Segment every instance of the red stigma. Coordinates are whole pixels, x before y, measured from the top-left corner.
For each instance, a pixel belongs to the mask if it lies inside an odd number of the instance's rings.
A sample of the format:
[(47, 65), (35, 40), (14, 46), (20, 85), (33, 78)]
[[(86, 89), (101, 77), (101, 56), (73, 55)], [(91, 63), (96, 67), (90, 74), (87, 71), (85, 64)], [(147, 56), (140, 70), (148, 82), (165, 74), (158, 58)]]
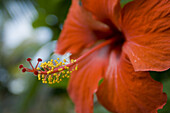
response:
[(38, 71), (34, 71), (34, 75), (38, 75)]
[(22, 72), (30, 72), (35, 74), (33, 75), (38, 75), (38, 73), (39, 73), (37, 69), (39, 62), (42, 62), (42, 60), (43, 59), (39, 58), (36, 60), (38, 61), (35, 67), (32, 65), (31, 61), (32, 59), (31, 58), (27, 58), (27, 60), (29, 63), (32, 69), (24, 67), (23, 64), (19, 65), (19, 68), (22, 69)]
[(20, 66), (19, 64), (19, 69), (22, 69), (23, 68), (23, 64), (21, 64)]
[(42, 62), (42, 59), (40, 58), (38, 58), (38, 62)]
[(24, 68), (23, 67), (22, 72), (26, 72), (26, 69)]
[(32, 60), (31, 58), (27, 58), (27, 60), (28, 62)]

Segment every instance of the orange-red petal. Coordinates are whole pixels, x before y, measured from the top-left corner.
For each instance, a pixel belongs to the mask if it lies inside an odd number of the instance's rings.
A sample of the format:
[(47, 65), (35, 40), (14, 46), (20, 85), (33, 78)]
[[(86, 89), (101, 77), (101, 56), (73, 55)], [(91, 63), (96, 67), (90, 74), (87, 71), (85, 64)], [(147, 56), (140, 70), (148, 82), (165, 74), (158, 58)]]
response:
[(95, 15), (99, 20), (107, 23), (108, 21), (112, 22), (115, 26), (119, 28), (119, 24), (118, 20), (120, 15), (121, 6), (120, 8), (120, 0), (81, 0), (84, 7)]
[(120, 59), (120, 61), (117, 60), (115, 52), (113, 51), (110, 56), (109, 66), (105, 77), (103, 82), (99, 87), (97, 93), (98, 101), (105, 107), (112, 112), (119, 113), (156, 113), (158, 108), (159, 109), (163, 107), (163, 106), (166, 102), (167, 98), (166, 94), (162, 92), (163, 87), (162, 84), (154, 80), (150, 77), (149, 72), (135, 72), (132, 65), (127, 57), (123, 54)]
[(99, 79), (100, 80), (104, 74), (107, 67), (108, 59), (108, 47), (106, 46), (100, 50), (96, 51), (78, 63), (78, 71), (74, 71), (71, 76), (69, 83), (68, 90), (70, 96), (75, 105), (76, 111), (76, 113), (93, 113), (93, 94), (97, 91)]
[(170, 68), (170, 1), (168, 0), (134, 0), (134, 1), (127, 4), (122, 11), (122, 18), (121, 22), (122, 22), (121, 26), (122, 30), (124, 33), (127, 40), (126, 46), (124, 46), (124, 50), (128, 55), (135, 69), (135, 71), (162, 71), (166, 70)]
[(70, 9), (66, 20), (64, 24), (63, 29), (61, 33), (57, 44), (56, 53), (64, 54), (65, 52), (69, 52), (73, 54), (74, 55), (81, 52), (83, 49), (89, 47), (100, 38), (106, 37), (103, 35), (109, 35), (110, 31), (111, 32), (109, 27), (107, 25), (93, 19), (92, 15), (82, 7), (79, 4), (79, 0), (72, 0), (72, 4)]

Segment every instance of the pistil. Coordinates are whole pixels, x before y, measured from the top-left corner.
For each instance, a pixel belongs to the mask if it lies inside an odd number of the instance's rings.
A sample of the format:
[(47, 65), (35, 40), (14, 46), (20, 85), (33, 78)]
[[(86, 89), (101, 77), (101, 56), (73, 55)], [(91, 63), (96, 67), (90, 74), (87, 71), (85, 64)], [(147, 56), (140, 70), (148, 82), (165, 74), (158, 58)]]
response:
[[(42, 59), (40, 58), (37, 59), (38, 63), (36, 64), (35, 69), (33, 66), (31, 62), (31, 58), (27, 58), (27, 60), (29, 63), (32, 69), (26, 68), (21, 64), (19, 67), (21, 70), (22, 68), (22, 72), (32, 72), (36, 77), (38, 74), (38, 80), (42, 80), (43, 83), (48, 83), (50, 84), (57, 83), (61, 82), (64, 77), (69, 78), (71, 73), (74, 71), (76, 71), (78, 68), (78, 62), (79, 62), (86, 57), (95, 51), (105, 46), (114, 42), (115, 40), (115, 38), (110, 38), (112, 39), (107, 40), (93, 48), (89, 51), (75, 60), (73, 59), (71, 59), (71, 62), (69, 64), (65, 65), (66, 61), (67, 62), (65, 59), (62, 61), (61, 62), (59, 58), (55, 59), (57, 60), (50, 59), (52, 60), (47, 62), (41, 63), (40, 67), (40, 69), (38, 66), (40, 61), (41, 62), (42, 62)], [(77, 66), (74, 66), (75, 65)]]

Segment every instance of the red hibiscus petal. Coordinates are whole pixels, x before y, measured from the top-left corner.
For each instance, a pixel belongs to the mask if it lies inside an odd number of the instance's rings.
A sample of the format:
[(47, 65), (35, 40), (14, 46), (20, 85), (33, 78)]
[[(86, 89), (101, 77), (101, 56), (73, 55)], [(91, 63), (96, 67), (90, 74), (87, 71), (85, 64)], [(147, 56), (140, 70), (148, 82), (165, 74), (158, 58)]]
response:
[(81, 0), (83, 5), (86, 9), (90, 11), (100, 20), (107, 23), (109, 19), (114, 25), (116, 25), (119, 29), (118, 17), (119, 19), (121, 7), (120, 6), (120, 0)]
[(56, 52), (56, 53), (63, 54), (66, 52), (71, 52), (73, 55), (79, 53), (85, 48), (89, 47), (93, 44), (100, 38), (107, 37), (103, 34), (109, 35), (111, 31), (110, 30), (110, 29), (107, 25), (93, 19), (91, 14), (84, 9), (79, 5), (79, 0), (72, 0), (72, 4), (70, 9), (66, 20), (64, 24), (63, 29), (59, 38), (57, 47)]
[(132, 2), (131, 2), (126, 5), (122, 11), (122, 29), (124, 33), (127, 40), (126, 46), (124, 47), (125, 51), (128, 55), (135, 69), (135, 71), (162, 71), (167, 70), (170, 66), (170, 9), (170, 1), (168, 0), (136, 0)]
[(107, 46), (100, 50), (95, 52), (88, 56), (84, 59), (82, 61), (78, 62), (78, 71), (74, 71), (72, 74), (69, 82), (68, 91), (71, 98), (75, 104), (76, 109), (76, 113), (93, 113), (93, 94), (96, 92), (98, 85), (99, 80), (103, 77), (101, 76), (104, 75), (107, 66), (108, 60), (108, 54), (109, 50)]
[(149, 72), (135, 72), (130, 62), (124, 54), (121, 56), (120, 61), (117, 60), (115, 52), (112, 52), (110, 56), (110, 60), (109, 67), (103, 82), (99, 87), (97, 93), (98, 101), (105, 107), (112, 112), (121, 113), (156, 113), (157, 109), (159, 109), (163, 107), (163, 106), (166, 102), (167, 98), (166, 94), (162, 92), (163, 87), (162, 84), (154, 80), (150, 77)]

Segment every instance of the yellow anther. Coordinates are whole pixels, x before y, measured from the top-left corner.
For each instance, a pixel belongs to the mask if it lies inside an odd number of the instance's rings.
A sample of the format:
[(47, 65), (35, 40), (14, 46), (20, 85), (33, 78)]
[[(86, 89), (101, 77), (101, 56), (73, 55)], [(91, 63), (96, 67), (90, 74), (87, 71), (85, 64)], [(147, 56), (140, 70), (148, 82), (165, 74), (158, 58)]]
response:
[(47, 74), (50, 74), (50, 71), (48, 71)]
[(44, 79), (42, 82), (43, 83), (45, 83)]
[(72, 71), (69, 72), (72, 73)]
[(53, 59), (51, 59), (51, 62), (53, 62)]
[(59, 80), (62, 81), (62, 79)]
[(66, 62), (66, 59), (63, 59), (64, 62)]
[(57, 81), (53, 80), (53, 84), (54, 83)]
[(37, 66), (37, 70), (40, 70), (39, 66), (38, 68)]
[(56, 64), (56, 67), (60, 66), (58, 65), (60, 64)]
[(76, 60), (73, 61), (76, 62)]
[(49, 84), (52, 84), (52, 82), (49, 82)]
[(61, 65), (62, 65), (62, 62), (58, 63)]
[(59, 70), (58, 68), (58, 71), (62, 71), (63, 69), (64, 68), (60, 68)]
[(65, 63), (62, 63), (62, 65), (65, 65)]
[(62, 76), (63, 79), (65, 76)]
[(67, 75), (68, 74), (65, 74), (65, 78)]
[(41, 78), (41, 75), (39, 73), (38, 75), (38, 80), (42, 79)]
[(48, 81), (51, 81), (53, 79), (50, 77), (49, 76)]
[(76, 65), (75, 70), (79, 69), (78, 68), (78, 65)]
[(69, 67), (66, 68), (69, 69)]
[(67, 71), (67, 74), (69, 74), (69, 71)]
[(60, 60), (58, 57), (57, 60)]
[(71, 59), (71, 63), (75, 62), (73, 61), (75, 60)]
[(46, 83), (47, 83), (47, 81), (43, 82)]
[(50, 82), (52, 82), (52, 79), (47, 80)]
[(66, 71), (62, 71), (62, 74), (66, 73), (64, 72)]
[(70, 76), (67, 76), (68, 79)]
[(42, 78), (44, 78), (45, 77), (43, 73)]
[(71, 70), (74, 71), (74, 69)]

